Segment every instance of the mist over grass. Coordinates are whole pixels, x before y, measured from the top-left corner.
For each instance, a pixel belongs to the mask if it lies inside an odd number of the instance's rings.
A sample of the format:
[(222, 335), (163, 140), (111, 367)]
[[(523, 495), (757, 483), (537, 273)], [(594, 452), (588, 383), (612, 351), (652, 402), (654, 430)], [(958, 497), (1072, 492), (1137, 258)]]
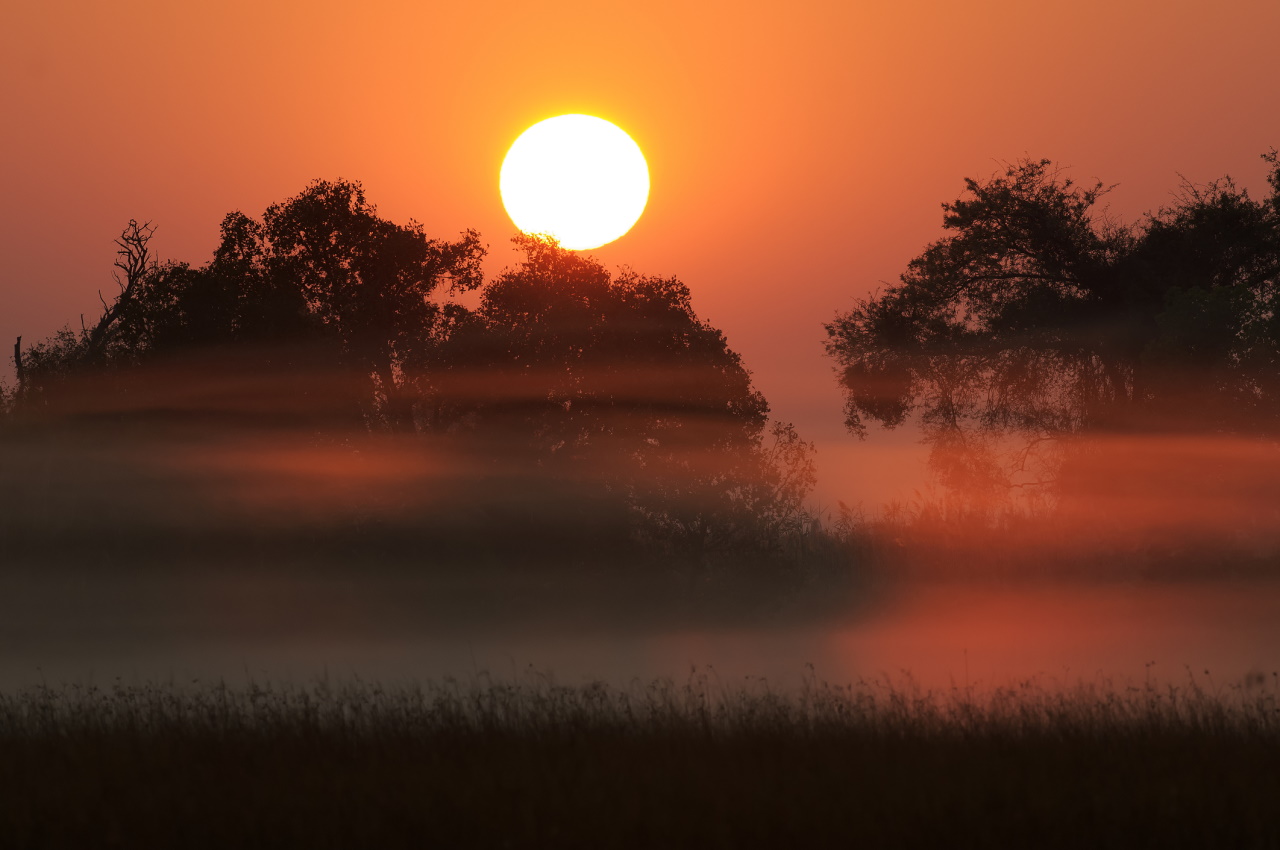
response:
[(707, 670), (681, 681), (662, 680), (619, 688), (597, 683), (561, 686), (548, 676), (432, 682), (406, 687), (322, 681), (307, 687), (199, 683), (31, 689), (1, 697), (0, 831), (18, 846), (285, 847), (544, 845), (594, 847), (691, 846), (812, 846), (1265, 847), (1280, 841), (1280, 711), (1274, 674), (1221, 689), (1190, 675), (1181, 683), (1081, 681), (1064, 689), (1026, 680), (1009, 688), (924, 691), (905, 680), (832, 685), (809, 673), (800, 692), (775, 692), (762, 680), (725, 685)]

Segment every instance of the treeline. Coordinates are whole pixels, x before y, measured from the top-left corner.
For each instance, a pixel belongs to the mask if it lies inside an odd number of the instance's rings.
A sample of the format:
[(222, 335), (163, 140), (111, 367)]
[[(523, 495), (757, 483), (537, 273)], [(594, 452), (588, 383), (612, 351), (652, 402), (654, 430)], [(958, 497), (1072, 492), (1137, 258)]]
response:
[[(607, 270), (591, 258), (522, 236), (523, 262), (488, 281), (480, 271), (485, 249), (474, 231), (447, 242), (381, 218), (356, 183), (319, 181), (256, 218), (232, 212), (210, 263), (159, 262), (150, 254), (151, 227), (132, 222), (119, 239), (119, 290), (97, 319), (15, 351), (16, 385), (3, 393), (5, 429), (15, 440), (74, 432), (76, 446), (148, 435), (129, 466), (150, 469), (143, 489), (155, 494), (174, 468), (190, 469), (192, 456), (239, 468), (239, 487), (191, 476), (170, 490), (214, 492), (221, 510), (242, 506), (234, 522), (260, 524), (320, 503), (301, 524), (411, 527), (414, 552), (425, 527), (464, 559), (484, 550), (504, 560), (542, 548), (561, 559), (596, 560), (635, 551), (694, 564), (796, 563), (916, 537), (950, 541), (954, 525), (1006, 534), (1029, 511), (1058, 524), (1025, 534), (1041, 550), (1048, 539), (1109, 539), (1109, 548), (1132, 551), (1134, 535), (1194, 536), (1197, 553), (1230, 535), (1257, 556), (1275, 550), (1274, 507), (1280, 502), (1280, 158), (1268, 153), (1270, 193), (1259, 200), (1227, 179), (1184, 187), (1173, 203), (1131, 224), (1118, 222), (1101, 206), (1107, 187), (1077, 185), (1046, 160), (1017, 162), (943, 206), (946, 235), (911, 261), (901, 278), (825, 326), (852, 433), (865, 437), (867, 424), (921, 426), (941, 495), (912, 509), (923, 520), (903, 526), (901, 509), (884, 515), (885, 540), (874, 540), (876, 523), (846, 509), (823, 532), (804, 501), (814, 482), (813, 450), (790, 425), (770, 421), (768, 405), (723, 334), (697, 316), (682, 281)], [(61, 515), (66, 536), (116, 509), (108, 475), (76, 514), (14, 482), (0, 528), (8, 536)], [(191, 445), (194, 433), (259, 440), (256, 456)], [(281, 472), (282, 445), (318, 447), (305, 475)], [(122, 516), (115, 529), (186, 503), (176, 495)], [(80, 458), (46, 493), (79, 488)]]

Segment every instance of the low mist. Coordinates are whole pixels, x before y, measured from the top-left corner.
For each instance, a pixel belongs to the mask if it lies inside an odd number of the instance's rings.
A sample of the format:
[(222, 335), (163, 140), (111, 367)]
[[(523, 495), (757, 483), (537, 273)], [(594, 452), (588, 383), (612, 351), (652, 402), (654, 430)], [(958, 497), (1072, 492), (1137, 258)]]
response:
[[(1280, 576), (1280, 446), (1266, 438), (1201, 433), (1133, 432), (1121, 434), (1057, 438), (1034, 477), (1011, 475), (1012, 486), (993, 487), (987, 478), (975, 487), (932, 487), (889, 502), (867, 521), (898, 555), (904, 573), (936, 577), (980, 577), (1031, 580), (1070, 576), (1106, 580)], [(945, 467), (973, 461), (948, 459), (935, 450), (932, 463)], [(1005, 457), (1021, 457), (1023, 449), (1013, 449)]]
[[(806, 516), (784, 550), (751, 557), (745, 549), (693, 554), (640, 549), (620, 489), (617, 451), (555, 465), (530, 458), (527, 430), (488, 427), (399, 435), (338, 426), (348, 397), (335, 376), (284, 369), (205, 369), (137, 374), (127, 385), (105, 381), (66, 396), (77, 401), (10, 424), (0, 449), (5, 687), (53, 679), (254, 677), (304, 681), (324, 675), (393, 679), (551, 674), (563, 680), (680, 677), (709, 667), (727, 681), (759, 676), (787, 688), (813, 671), (834, 681), (910, 676), (930, 688), (1032, 677), (1065, 683), (1093, 676), (1218, 676), (1234, 681), (1266, 667), (1280, 638), (1275, 618), (1279, 454), (1268, 441), (1208, 435), (1125, 435), (1077, 441), (1064, 453), (1054, 499), (989, 502), (956, 491), (861, 516)], [(632, 486), (647, 473), (695, 509), (700, 482), (734, 472), (705, 447), (717, 421), (692, 412), (677, 425), (691, 435), (685, 452), (668, 452), (664, 466), (630, 469)], [(475, 381), (466, 392), (499, 402), (510, 385)]]

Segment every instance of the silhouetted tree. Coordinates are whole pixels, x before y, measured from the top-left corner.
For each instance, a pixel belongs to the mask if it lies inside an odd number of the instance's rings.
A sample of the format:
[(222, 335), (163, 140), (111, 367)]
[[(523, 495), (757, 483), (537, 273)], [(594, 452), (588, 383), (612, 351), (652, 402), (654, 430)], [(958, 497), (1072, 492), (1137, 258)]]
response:
[(723, 334), (695, 316), (687, 286), (673, 278), (646, 277), (627, 271), (615, 277), (593, 260), (532, 237), (517, 237), (526, 261), (485, 288), (479, 309), (456, 327), (447, 349), (447, 366), (438, 380), (441, 404), (450, 411), (446, 417), (559, 475), (597, 483), (633, 507), (650, 533), (694, 553), (734, 545), (750, 535), (773, 536), (802, 515), (802, 499), (814, 483), (811, 449), (789, 426), (776, 425), (766, 434), (768, 405)]
[(222, 347), (222, 361), (234, 360), (228, 350), (251, 351), (277, 369), (308, 365), (344, 370), (360, 388), (357, 402), (369, 424), (396, 430), (413, 430), (414, 383), (440, 341), (441, 325), (450, 308), (432, 299), (442, 288), (455, 293), (480, 286), (483, 249), (474, 231), (453, 242), (428, 239), (415, 221), (404, 227), (380, 218), (357, 183), (316, 181), (294, 198), (268, 208), (261, 222), (237, 212), (223, 219), (221, 242), (210, 264), (196, 268), (184, 263), (156, 263), (146, 248), (152, 229), (132, 222), (119, 242), (124, 279), (117, 297), (93, 328), (66, 329), (26, 352), (26, 372), (40, 389), (90, 368), (128, 367)]
[(119, 346), (115, 338), (119, 329), (128, 326), (141, 292), (147, 285), (148, 278), (157, 273), (159, 268), (150, 251), (149, 244), (155, 229), (150, 223), (140, 224), (135, 220), (131, 220), (114, 243), (118, 246), (115, 279), (119, 290), (110, 305), (102, 298), (103, 314), (92, 327), (84, 326), (83, 319), (78, 333), (65, 326), (51, 338), (40, 342), (23, 351), (20, 336), (15, 348), (14, 359), (18, 382), (17, 395), (22, 400), (41, 393), (53, 382), (90, 367), (100, 366), (116, 358)]
[(452, 293), (472, 290), (482, 285), (481, 261), (485, 253), (474, 230), (455, 243), (428, 239), (416, 221), (401, 227), (378, 217), (358, 184), (317, 182), (295, 198), (267, 209), (260, 229), (255, 230), (259, 261), (266, 276), (298, 286), (314, 314), (340, 341), (348, 367), (371, 377), (372, 394), (378, 403), (373, 413), (394, 430), (413, 430), (413, 383), (421, 377), (421, 369), (433, 360), (440, 338), (443, 308), (430, 297), (443, 287)]
[(951, 233), (911, 261), (900, 282), (861, 302), (827, 326), (829, 354), (836, 360), (847, 397), (847, 426), (862, 436), (868, 419), (893, 428), (918, 413), (945, 484), (991, 491), (1008, 485), (1010, 468), (999, 461), (1000, 437), (1016, 433), (1023, 439), (1012, 465), (1024, 471), (1033, 446), (1066, 433), (1133, 428), (1204, 428), (1273, 433), (1280, 424), (1280, 324), (1275, 307), (1280, 278), (1280, 165), (1272, 152), (1271, 198), (1259, 203), (1227, 178), (1204, 187), (1186, 187), (1177, 202), (1131, 227), (1115, 223), (1096, 211), (1105, 186), (1078, 187), (1044, 160), (1019, 162), (986, 182), (966, 180), (966, 196), (944, 206), (944, 227)]
[[(204, 266), (155, 262), (148, 249), (151, 228), (132, 223), (121, 241), (121, 291), (94, 327), (63, 331), (25, 352), (29, 407), (49, 406), (50, 392), (61, 385), (73, 411), (163, 413), (157, 421), (228, 421), (225, 403), (247, 405), (252, 423), (304, 421), (313, 433), (348, 435), (351, 427), (434, 434), (494, 473), (491, 480), (460, 483), (459, 502), (505, 502), (533, 528), (564, 520), (564, 535), (583, 541), (595, 526), (695, 556), (741, 547), (775, 548), (807, 522), (802, 501), (814, 482), (812, 450), (789, 425), (769, 424), (767, 403), (720, 332), (695, 316), (688, 287), (676, 279), (610, 273), (595, 261), (534, 238), (518, 237), (526, 261), (485, 286), (474, 311), (441, 296), (482, 287), (480, 238), (469, 231), (457, 242), (430, 240), (415, 222), (403, 227), (380, 218), (357, 184), (317, 182), (256, 220), (237, 212), (226, 216), (214, 259)], [(209, 388), (212, 403), (190, 399)]]

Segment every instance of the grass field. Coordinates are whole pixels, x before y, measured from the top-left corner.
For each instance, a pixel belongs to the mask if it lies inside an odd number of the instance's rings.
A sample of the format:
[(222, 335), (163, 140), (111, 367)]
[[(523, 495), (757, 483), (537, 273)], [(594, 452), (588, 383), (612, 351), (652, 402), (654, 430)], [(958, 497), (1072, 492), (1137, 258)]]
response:
[(485, 678), (392, 688), (361, 682), (233, 687), (203, 684), (42, 687), (0, 696), (0, 843), (14, 847), (703, 847), (1280, 847), (1280, 710), (1274, 673), (1217, 689), (1188, 675), (1184, 684), (1080, 683), (1064, 690), (1027, 682), (996, 690), (921, 691), (908, 680), (833, 686), (811, 676), (797, 693), (776, 693), (758, 679), (727, 685), (704, 671), (681, 683), (561, 686), (539, 675), (507, 683)]

